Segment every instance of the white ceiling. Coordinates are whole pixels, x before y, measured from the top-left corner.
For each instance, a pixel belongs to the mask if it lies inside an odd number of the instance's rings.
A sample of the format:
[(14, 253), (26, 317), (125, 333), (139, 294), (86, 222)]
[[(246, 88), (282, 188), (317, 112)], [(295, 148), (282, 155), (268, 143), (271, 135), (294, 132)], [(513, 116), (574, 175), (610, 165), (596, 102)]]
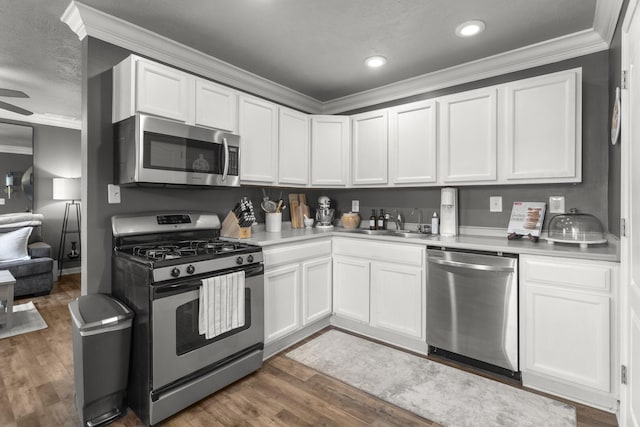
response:
[[(102, 12), (158, 34), (181, 44), (184, 51), (197, 51), (204, 58), (212, 57), (222, 61), (245, 80), (257, 78), (276, 88), (282, 87), (309, 102), (325, 105), (363, 94), (391, 88), (394, 84), (444, 73), (463, 64), (482, 62), (487, 57), (499, 57), (506, 52), (520, 52), (527, 46), (546, 46), (550, 41), (581, 39), (595, 45), (593, 33), (600, 44), (589, 49), (602, 49), (607, 47), (623, 0), (188, 0), (83, 0), (80, 5), (95, 13)], [(55, 119), (57, 115), (80, 119), (80, 42), (76, 34), (103, 37), (88, 27), (85, 14), (83, 26), (65, 25), (60, 19), (69, 4), (69, 0), (0, 0), (0, 88), (21, 90), (31, 95), (30, 99), (0, 99), (36, 112), (34, 119)], [(462, 39), (454, 35), (455, 26), (469, 19), (480, 19), (486, 23), (486, 29), (479, 37)], [(388, 57), (389, 63), (381, 69), (367, 69), (362, 62), (373, 53)], [(106, 40), (130, 48), (130, 42), (113, 34)], [(234, 83), (234, 77), (217, 79), (225, 83)], [(126, 24), (116, 19), (109, 24)], [(206, 76), (211, 73), (196, 69)], [(11, 117), (24, 120), (24, 115)], [(0, 118), (8, 115), (0, 110)]]

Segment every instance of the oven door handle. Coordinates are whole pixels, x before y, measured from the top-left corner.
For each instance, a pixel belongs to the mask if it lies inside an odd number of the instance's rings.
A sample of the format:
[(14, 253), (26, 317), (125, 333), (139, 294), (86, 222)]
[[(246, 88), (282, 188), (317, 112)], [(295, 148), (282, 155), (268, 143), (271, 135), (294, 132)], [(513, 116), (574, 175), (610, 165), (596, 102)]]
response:
[[(201, 280), (189, 280), (188, 282), (176, 283), (160, 286), (155, 289), (155, 294), (159, 296), (169, 294), (182, 293), (194, 290), (199, 290), (202, 284)], [(264, 274), (264, 269), (263, 264), (257, 264), (245, 268), (245, 278), (253, 277)]]
[(179, 290), (181, 294), (193, 290), (200, 290), (201, 282), (196, 283), (192, 282), (187, 283), (178, 283), (169, 285), (165, 285), (161, 287), (155, 288), (155, 293), (159, 295), (170, 293), (175, 293)]
[(225, 154), (224, 157), (224, 165), (222, 177), (222, 181), (225, 181), (227, 177), (228, 173), (229, 165), (229, 149), (227, 139), (228, 138), (224, 137), (222, 139)]

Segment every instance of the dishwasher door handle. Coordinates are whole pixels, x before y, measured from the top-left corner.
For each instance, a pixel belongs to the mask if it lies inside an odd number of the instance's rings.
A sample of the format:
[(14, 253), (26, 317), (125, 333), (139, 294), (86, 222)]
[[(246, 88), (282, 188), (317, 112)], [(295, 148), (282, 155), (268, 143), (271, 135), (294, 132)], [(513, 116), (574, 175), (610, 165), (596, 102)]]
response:
[(435, 259), (428, 259), (429, 262), (436, 264), (448, 266), (473, 270), (485, 271), (500, 272), (514, 272), (514, 268), (508, 267), (493, 266), (481, 264), (473, 264), (456, 261), (445, 260)]

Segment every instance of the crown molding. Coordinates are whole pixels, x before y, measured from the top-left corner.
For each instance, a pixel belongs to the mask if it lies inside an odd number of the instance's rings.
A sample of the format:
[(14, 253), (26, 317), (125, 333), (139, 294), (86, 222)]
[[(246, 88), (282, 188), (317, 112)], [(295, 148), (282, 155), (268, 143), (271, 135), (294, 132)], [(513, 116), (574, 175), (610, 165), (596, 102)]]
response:
[(29, 124), (35, 124), (80, 130), (82, 123), (81, 121), (70, 117), (63, 117), (47, 114), (34, 113), (34, 114), (27, 116), (14, 113), (4, 110), (0, 110), (0, 119), (4, 119), (21, 122)]
[(22, 154), (25, 155), (33, 155), (33, 148), (31, 147), (23, 147), (8, 145), (4, 145), (0, 144), (0, 153)]
[(613, 38), (624, 0), (597, 0), (594, 18), (593, 29), (600, 34), (603, 40), (609, 45), (610, 45)]
[(320, 102), (310, 97), (235, 66), (148, 30), (75, 1), (71, 1), (61, 18), (77, 35), (80, 40), (90, 36), (113, 44), (150, 58), (214, 80), (220, 83), (308, 112), (319, 112), (322, 107)]
[(328, 101), (322, 102), (167, 38), (78, 2), (72, 0), (61, 18), (81, 39), (90, 36), (124, 48), (136, 53), (211, 79), (221, 83), (309, 113), (320, 114), (333, 114), (387, 102), (431, 91), (564, 60), (608, 49), (609, 43), (601, 34), (613, 34), (623, 0), (597, 0), (594, 29), (586, 30), (503, 53), (354, 94)]
[(492, 77), (560, 61), (608, 49), (608, 44), (604, 42), (599, 34), (592, 29), (579, 32), (474, 61), (419, 76), (323, 103), (323, 113), (328, 114), (343, 112), (424, 93)]

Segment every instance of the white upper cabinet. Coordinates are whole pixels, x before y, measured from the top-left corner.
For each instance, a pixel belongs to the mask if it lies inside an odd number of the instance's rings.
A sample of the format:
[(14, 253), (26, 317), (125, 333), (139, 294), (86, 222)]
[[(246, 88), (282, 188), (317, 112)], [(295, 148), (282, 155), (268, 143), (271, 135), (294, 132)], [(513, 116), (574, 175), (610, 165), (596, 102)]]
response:
[(437, 103), (433, 100), (426, 100), (390, 108), (388, 113), (389, 129), (389, 163), (390, 185), (410, 185), (433, 184), (437, 179)]
[(277, 176), (278, 130), (278, 109), (276, 105), (258, 98), (243, 95), (239, 96), (239, 133), (241, 138), (240, 175), (241, 182), (250, 183), (275, 183)]
[(309, 154), (310, 142), (309, 115), (285, 108), (280, 107), (279, 114), (278, 183), (283, 185), (304, 186), (308, 185), (309, 181), (309, 169), (310, 161)]
[(237, 114), (238, 104), (238, 96), (237, 92), (231, 89), (203, 79), (197, 79), (195, 83), (195, 125), (210, 127), (223, 130), (237, 134), (238, 132)]
[(437, 99), (440, 106), (440, 144), (441, 184), (482, 183), (495, 182), (497, 178), (497, 87), (491, 87), (456, 94)]
[(132, 55), (114, 67), (113, 102), (112, 119), (114, 123), (129, 117), (137, 112), (141, 112), (185, 122), (190, 122), (192, 110), (190, 104), (193, 88), (193, 76), (175, 69)]
[(194, 125), (214, 128), (238, 134), (238, 92), (232, 89), (135, 55), (131, 55), (113, 68), (113, 102), (112, 119), (114, 123), (127, 118), (139, 112), (179, 121)]
[(581, 69), (566, 71), (509, 83), (504, 85), (505, 99), (505, 117), (504, 121), (505, 137), (503, 166), (506, 180), (510, 183), (561, 182), (581, 182), (581, 90)]
[(349, 153), (349, 116), (322, 115), (311, 115), (311, 186), (338, 187), (345, 187), (348, 183), (348, 172), (350, 164)]
[(387, 110), (379, 110), (351, 116), (352, 134), (352, 161), (351, 165), (352, 177), (351, 183), (355, 186), (364, 185), (368, 186), (386, 184), (388, 180), (388, 117)]

